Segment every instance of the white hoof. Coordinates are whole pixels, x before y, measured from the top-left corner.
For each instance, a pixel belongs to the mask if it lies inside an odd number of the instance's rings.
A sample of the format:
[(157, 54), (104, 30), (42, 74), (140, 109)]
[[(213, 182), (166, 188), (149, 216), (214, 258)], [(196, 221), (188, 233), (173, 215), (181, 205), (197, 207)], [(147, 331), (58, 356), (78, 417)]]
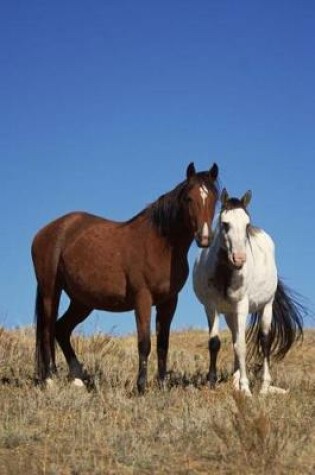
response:
[(252, 394), (249, 388), (244, 388), (240, 390), (243, 395), (250, 398), (252, 397)]
[(252, 397), (252, 394), (249, 387), (249, 383), (247, 379), (248, 378), (242, 378), (240, 381), (240, 390), (242, 394), (248, 397)]
[(279, 387), (273, 386), (269, 386), (269, 387), (261, 389), (259, 394), (263, 395), (270, 394), (282, 394), (282, 395), (290, 393), (289, 392), (289, 390), (286, 390)]
[(233, 374), (233, 382), (232, 380), (233, 389), (236, 391), (240, 391), (240, 376), (239, 371), (238, 371)]
[(54, 387), (55, 383), (54, 385), (54, 382), (52, 378), (46, 378), (45, 382), (46, 386), (52, 388), (50, 387)]
[(234, 391), (239, 394), (243, 394), (242, 395), (247, 397), (252, 398), (252, 394), (249, 388), (248, 387), (244, 387), (242, 388), (233, 386)]
[(78, 378), (75, 378), (72, 382), (72, 386), (77, 387), (83, 387), (85, 386), (82, 380)]

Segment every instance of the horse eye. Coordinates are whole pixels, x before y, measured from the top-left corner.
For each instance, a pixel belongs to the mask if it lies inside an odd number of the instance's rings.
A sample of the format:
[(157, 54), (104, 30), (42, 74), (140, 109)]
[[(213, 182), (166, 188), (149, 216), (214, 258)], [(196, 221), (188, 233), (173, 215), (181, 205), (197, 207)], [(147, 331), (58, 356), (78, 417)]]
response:
[(230, 224), (226, 222), (223, 222), (222, 224), (223, 228), (226, 233), (228, 232), (230, 228)]
[(188, 204), (192, 203), (193, 201), (192, 197), (188, 196), (185, 198), (185, 202)]

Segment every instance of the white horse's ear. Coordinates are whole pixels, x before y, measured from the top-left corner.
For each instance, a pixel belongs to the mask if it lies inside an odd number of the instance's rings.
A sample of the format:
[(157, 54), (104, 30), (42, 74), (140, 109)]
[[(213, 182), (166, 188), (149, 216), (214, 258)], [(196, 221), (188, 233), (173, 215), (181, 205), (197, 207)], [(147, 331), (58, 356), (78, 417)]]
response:
[(220, 199), (222, 207), (226, 207), (224, 206), (226, 205), (228, 200), (229, 200), (229, 196), (227, 191), (225, 187), (222, 191)]
[(196, 172), (195, 167), (193, 162), (191, 162), (188, 166), (186, 172), (186, 176), (188, 180), (196, 174)]
[(245, 209), (249, 204), (250, 202), (252, 197), (252, 193), (251, 190), (248, 190), (243, 196), (241, 199), (241, 201)]

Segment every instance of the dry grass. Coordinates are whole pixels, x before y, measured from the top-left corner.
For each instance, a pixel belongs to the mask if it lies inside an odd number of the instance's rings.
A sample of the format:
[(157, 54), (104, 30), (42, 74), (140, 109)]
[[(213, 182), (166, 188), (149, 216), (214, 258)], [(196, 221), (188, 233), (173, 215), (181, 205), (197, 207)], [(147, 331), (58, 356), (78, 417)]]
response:
[(134, 391), (137, 363), (136, 342), (134, 337), (122, 338), (110, 338), (104, 334), (86, 338), (78, 335), (75, 339), (76, 349), (90, 372), (95, 374), (96, 390), (92, 391), (71, 387), (67, 381), (65, 364), (59, 353), (60, 378), (53, 388), (43, 390), (33, 385), (33, 357), (34, 338), (32, 328), (9, 332), (0, 328), (0, 474), (47, 474), (51, 475), (112, 474), (306, 474), (315, 473), (315, 430), (314, 415), (315, 376), (314, 372), (315, 350), (315, 331), (308, 331), (302, 346), (296, 347), (281, 364), (272, 368), (276, 385), (290, 388), (289, 395), (261, 397), (257, 395), (258, 384), (254, 383), (252, 400), (233, 395), (231, 388), (231, 351), (229, 334), (223, 336), (222, 352), (219, 363), (222, 381), (215, 391), (210, 391), (204, 383), (208, 364), (207, 333), (199, 331), (174, 332), (171, 337), (169, 367), (171, 371), (169, 391), (159, 391), (155, 383), (156, 361), (154, 347), (150, 358), (148, 391), (144, 397), (138, 397)]

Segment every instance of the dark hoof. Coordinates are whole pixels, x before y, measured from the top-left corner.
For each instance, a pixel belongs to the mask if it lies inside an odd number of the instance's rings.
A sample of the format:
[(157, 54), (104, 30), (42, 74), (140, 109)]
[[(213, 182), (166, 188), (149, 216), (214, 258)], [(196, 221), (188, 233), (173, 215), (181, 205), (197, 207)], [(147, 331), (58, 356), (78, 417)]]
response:
[(216, 376), (212, 374), (208, 374), (208, 383), (209, 387), (211, 390), (215, 390), (217, 381), (217, 377)]
[(158, 379), (157, 382), (158, 382), (158, 386), (159, 390), (163, 391), (163, 392), (167, 391), (168, 387), (168, 383), (167, 383), (166, 379)]
[(96, 389), (96, 387), (94, 377), (86, 373), (85, 374), (83, 380), (84, 383), (88, 391), (95, 391)]
[(143, 396), (145, 393), (145, 387), (141, 385), (137, 385), (138, 394), (139, 396)]
[(138, 392), (139, 395), (143, 395), (145, 394), (146, 386), (146, 382), (143, 378), (139, 378), (137, 382), (137, 386)]

